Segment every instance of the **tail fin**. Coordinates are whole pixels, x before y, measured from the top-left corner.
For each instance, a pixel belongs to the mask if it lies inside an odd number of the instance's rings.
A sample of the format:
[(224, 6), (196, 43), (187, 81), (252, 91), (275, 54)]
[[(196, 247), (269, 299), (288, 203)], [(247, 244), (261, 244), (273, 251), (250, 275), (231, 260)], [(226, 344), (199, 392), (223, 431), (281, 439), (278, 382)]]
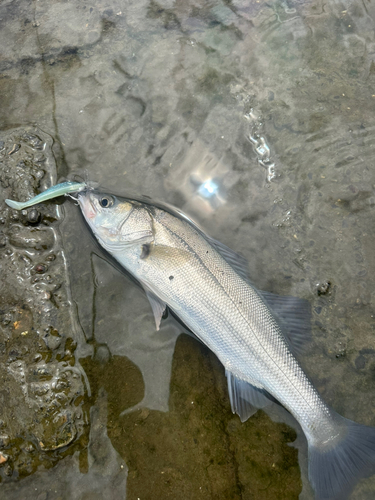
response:
[(343, 500), (347, 498), (360, 478), (367, 477), (375, 473), (375, 428), (361, 425), (337, 415), (340, 420), (340, 426), (346, 427), (346, 431), (343, 438), (335, 446), (325, 450), (324, 447), (309, 445), (309, 479), (315, 491), (317, 500)]

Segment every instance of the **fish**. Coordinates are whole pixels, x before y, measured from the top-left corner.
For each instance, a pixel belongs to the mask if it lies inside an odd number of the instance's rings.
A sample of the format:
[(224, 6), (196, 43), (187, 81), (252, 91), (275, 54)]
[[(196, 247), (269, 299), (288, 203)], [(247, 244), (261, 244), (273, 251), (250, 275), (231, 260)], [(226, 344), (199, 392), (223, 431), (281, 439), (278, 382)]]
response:
[(51, 187), (29, 200), (24, 202), (19, 202), (14, 200), (6, 199), (5, 203), (10, 207), (17, 210), (22, 210), (26, 208), (30, 207), (34, 205), (57, 197), (71, 193), (76, 193), (88, 187), (86, 182), (82, 183), (67, 181)]
[(289, 297), (281, 297), (257, 290), (248, 277), (244, 260), (227, 247), (206, 235), (193, 221), (176, 209), (142, 200), (122, 198), (93, 189), (88, 189), (77, 193), (77, 200), (86, 221), (101, 246), (142, 285), (150, 302), (158, 330), (164, 313), (168, 307), (193, 333), (196, 337), (215, 353), (225, 368), (232, 411), (245, 421), (258, 410), (276, 401), (288, 410), (300, 424), (308, 443), (308, 469), (309, 479), (318, 500), (336, 500), (347, 498), (358, 480), (375, 473), (375, 428), (358, 424), (341, 416), (325, 403), (297, 361), (296, 355), (308, 332), (305, 322), (307, 312), (306, 301)]
[[(291, 297), (282, 297), (258, 290), (249, 279), (246, 260), (226, 246), (210, 237), (184, 213), (163, 203), (152, 203), (149, 199), (120, 197), (94, 189), (92, 185), (77, 183), (76, 200), (89, 227), (101, 246), (143, 287), (150, 303), (158, 330), (167, 308), (203, 343), (215, 353), (225, 368), (232, 411), (244, 422), (257, 411), (275, 402), (287, 409), (300, 424), (308, 442), (308, 475), (317, 500), (342, 500), (347, 498), (360, 478), (372, 475), (375, 471), (375, 428), (359, 424), (343, 417), (325, 403), (299, 364), (297, 358), (309, 336), (309, 306), (307, 301)], [(44, 200), (74, 192), (72, 183), (63, 183), (43, 192)], [(31, 206), (42, 201), (39, 195), (24, 204)]]

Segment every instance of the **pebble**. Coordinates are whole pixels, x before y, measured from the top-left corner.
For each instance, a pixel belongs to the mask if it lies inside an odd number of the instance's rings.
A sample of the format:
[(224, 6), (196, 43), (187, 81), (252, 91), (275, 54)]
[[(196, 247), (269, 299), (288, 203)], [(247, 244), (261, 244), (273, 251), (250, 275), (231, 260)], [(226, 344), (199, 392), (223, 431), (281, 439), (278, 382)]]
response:
[(319, 283), (316, 285), (317, 291), (318, 296), (327, 294), (330, 290), (331, 286), (331, 282), (327, 281), (328, 282)]
[(38, 223), (40, 219), (40, 214), (37, 209), (32, 209), (28, 212), (27, 217), (27, 219), (29, 223), (34, 224)]
[(48, 267), (46, 265), (39, 263), (34, 267), (34, 271), (38, 274), (43, 274), (47, 271)]

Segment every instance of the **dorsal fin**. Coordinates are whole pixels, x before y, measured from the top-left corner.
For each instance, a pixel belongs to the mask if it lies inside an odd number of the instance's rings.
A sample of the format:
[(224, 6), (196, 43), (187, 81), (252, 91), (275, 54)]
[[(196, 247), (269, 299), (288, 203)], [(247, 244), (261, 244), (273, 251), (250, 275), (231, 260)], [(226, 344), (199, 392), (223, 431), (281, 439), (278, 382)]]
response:
[(258, 293), (262, 296), (266, 303), (272, 311), (294, 354), (303, 354), (311, 341), (311, 308), (310, 304), (307, 300), (301, 299), (291, 296), (280, 296), (269, 292), (259, 291)]

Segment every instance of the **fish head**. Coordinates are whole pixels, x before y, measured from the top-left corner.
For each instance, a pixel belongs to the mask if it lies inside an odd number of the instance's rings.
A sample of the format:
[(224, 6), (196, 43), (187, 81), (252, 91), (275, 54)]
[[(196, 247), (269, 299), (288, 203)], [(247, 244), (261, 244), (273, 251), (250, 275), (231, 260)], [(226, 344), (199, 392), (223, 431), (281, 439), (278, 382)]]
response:
[(110, 194), (88, 189), (77, 194), (77, 200), (84, 216), (88, 224), (102, 246), (112, 253), (120, 251), (135, 245), (142, 245), (146, 243), (150, 243), (154, 240), (152, 217), (149, 210), (141, 203), (132, 200), (122, 199)]

